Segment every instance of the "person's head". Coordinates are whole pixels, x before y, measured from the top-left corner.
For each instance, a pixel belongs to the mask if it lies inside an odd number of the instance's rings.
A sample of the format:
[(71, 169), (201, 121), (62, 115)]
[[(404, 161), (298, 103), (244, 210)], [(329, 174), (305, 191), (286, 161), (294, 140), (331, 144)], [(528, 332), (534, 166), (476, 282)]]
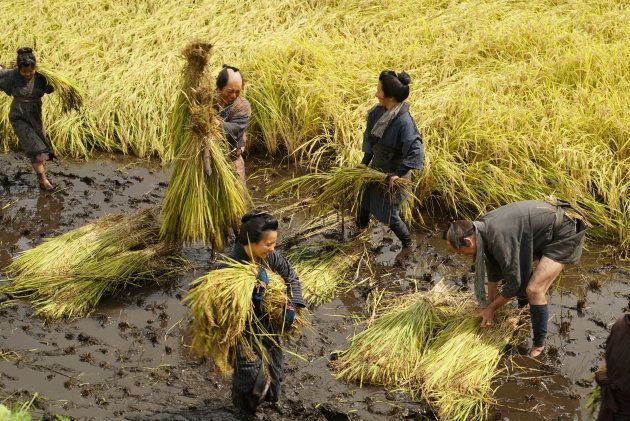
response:
[(228, 105), (235, 101), (236, 99), (241, 93), (244, 83), (243, 78), (238, 68), (230, 66), (224, 64), (222, 69), (218, 74), (216, 80), (216, 89), (219, 101), (224, 105)]
[(35, 75), (36, 61), (35, 55), (30, 47), (23, 47), (18, 49), (16, 63), (21, 76), (28, 80), (32, 79)]
[(270, 253), (274, 251), (278, 235), (278, 220), (271, 215), (261, 210), (255, 209), (245, 214), (241, 219), (242, 224), (239, 231), (238, 237), (238, 241), (245, 249), (250, 256), (260, 259), (264, 258)]
[(376, 96), (378, 98), (380, 105), (389, 108), (407, 99), (409, 95), (409, 86), (411, 79), (409, 75), (404, 71), (398, 74), (395, 71), (383, 70), (379, 76), (379, 80), (375, 97)]
[(452, 249), (458, 253), (465, 254), (475, 254), (476, 250), (476, 236), (475, 229), (472, 222), (467, 220), (457, 220), (452, 222), (451, 222), (444, 234), (444, 238)]

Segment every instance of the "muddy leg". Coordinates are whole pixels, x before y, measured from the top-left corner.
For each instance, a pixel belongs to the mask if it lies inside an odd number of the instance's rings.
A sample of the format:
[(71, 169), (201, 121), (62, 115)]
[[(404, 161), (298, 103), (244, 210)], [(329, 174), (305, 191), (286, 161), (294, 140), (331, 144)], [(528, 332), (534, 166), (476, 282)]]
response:
[(544, 350), (544, 343), (547, 331), (548, 317), (548, 311), (546, 294), (551, 285), (563, 269), (564, 265), (543, 256), (540, 260), (528, 284), (526, 292), (530, 307), (530, 313), (532, 321), (533, 339), (533, 346), (529, 356), (535, 357), (539, 356)]

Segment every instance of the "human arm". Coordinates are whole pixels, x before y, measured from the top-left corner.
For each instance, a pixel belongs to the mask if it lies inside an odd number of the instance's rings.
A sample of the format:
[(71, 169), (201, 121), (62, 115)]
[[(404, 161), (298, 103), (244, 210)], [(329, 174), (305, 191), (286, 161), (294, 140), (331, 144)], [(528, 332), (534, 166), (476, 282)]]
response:
[(221, 129), (231, 145), (235, 146), (238, 149), (244, 148), (244, 135), (251, 118), (251, 108), (249, 102), (243, 98), (238, 97), (233, 107), (228, 118), (219, 122)]
[[(512, 299), (503, 296), (499, 293), (485, 308), (481, 310), (479, 314), (482, 318), (481, 325), (483, 327), (489, 327), (493, 325), (493, 321), (494, 313), (497, 309), (503, 306), (508, 303)], [(496, 289), (496, 282), (495, 287)]]
[(5, 69), (0, 67), (0, 91), (4, 91), (7, 95), (11, 95), (12, 83), (12, 76), (13, 70), (11, 69)]
[(302, 307), (307, 307), (302, 294), (301, 284), (297, 275), (287, 260), (279, 253), (274, 251), (268, 255), (266, 259), (269, 266), (269, 269), (281, 276), (283, 279), (287, 288), (287, 295), (291, 305), (297, 308)]
[(412, 169), (422, 169), (424, 160), (424, 151), (421, 134), (418, 131), (410, 115), (408, 115), (406, 119), (402, 121), (399, 134), (402, 147), (402, 154), (403, 158), (399, 166), (390, 176), (403, 177)]

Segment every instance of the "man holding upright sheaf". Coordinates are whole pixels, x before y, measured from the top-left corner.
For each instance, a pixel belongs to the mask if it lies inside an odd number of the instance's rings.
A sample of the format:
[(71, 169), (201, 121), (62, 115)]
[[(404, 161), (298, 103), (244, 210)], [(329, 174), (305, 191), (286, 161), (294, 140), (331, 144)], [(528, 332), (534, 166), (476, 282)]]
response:
[(220, 126), (229, 144), (230, 149), (229, 156), (234, 164), (236, 171), (245, 183), (245, 167), (242, 155), (245, 149), (247, 139), (246, 132), (251, 116), (251, 108), (249, 102), (241, 96), (244, 83), (243, 78), (238, 68), (226, 65), (223, 65), (222, 69), (218, 74), (216, 81), (216, 100), (214, 104), (215, 109), (220, 120)]
[[(519, 297), (519, 304), (523, 306), (529, 303), (534, 342), (529, 356), (538, 357), (544, 350), (548, 320), (548, 311), (546, 293), (565, 265), (577, 263), (581, 255), (586, 226), (580, 214), (566, 202), (555, 199), (550, 201), (525, 201), (512, 203), (496, 209), (474, 222), (462, 220), (452, 222), (445, 234), (446, 241), (456, 252), (475, 256), (475, 292), (482, 308), (481, 313), (483, 328), (492, 326), (494, 312), (515, 297)], [(505, 283), (498, 294), (498, 281)], [(539, 259), (538, 264), (533, 268), (533, 259)], [(487, 295), (485, 288), (487, 270)]]

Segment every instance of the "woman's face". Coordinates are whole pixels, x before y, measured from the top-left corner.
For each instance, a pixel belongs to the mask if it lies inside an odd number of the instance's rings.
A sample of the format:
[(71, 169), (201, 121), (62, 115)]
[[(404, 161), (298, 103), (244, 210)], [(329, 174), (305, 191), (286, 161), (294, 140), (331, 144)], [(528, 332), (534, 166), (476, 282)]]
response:
[(35, 70), (34, 66), (30, 66), (28, 67), (24, 67), (19, 69), (20, 75), (25, 79), (29, 81), (33, 78), (35, 74)]
[(274, 251), (278, 235), (276, 231), (269, 230), (263, 232), (260, 241), (253, 243), (249, 243), (249, 247), (253, 256), (259, 259), (264, 259), (269, 254)]
[(385, 97), (382, 86), (382, 84), (379, 80), (377, 87), (375, 95), (378, 100), (378, 101), (381, 106), (385, 106)]

